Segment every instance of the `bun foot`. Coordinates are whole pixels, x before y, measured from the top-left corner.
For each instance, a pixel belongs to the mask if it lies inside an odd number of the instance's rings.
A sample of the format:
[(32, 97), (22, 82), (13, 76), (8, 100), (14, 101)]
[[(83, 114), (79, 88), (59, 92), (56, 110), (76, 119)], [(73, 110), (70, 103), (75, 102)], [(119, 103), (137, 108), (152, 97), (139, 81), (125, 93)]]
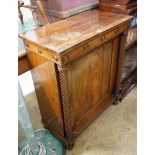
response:
[(117, 105), (121, 102), (117, 100), (113, 103), (113, 105)]
[(74, 145), (74, 144), (73, 140), (72, 142), (67, 142), (69, 143), (65, 144), (66, 148), (69, 150), (73, 149)]

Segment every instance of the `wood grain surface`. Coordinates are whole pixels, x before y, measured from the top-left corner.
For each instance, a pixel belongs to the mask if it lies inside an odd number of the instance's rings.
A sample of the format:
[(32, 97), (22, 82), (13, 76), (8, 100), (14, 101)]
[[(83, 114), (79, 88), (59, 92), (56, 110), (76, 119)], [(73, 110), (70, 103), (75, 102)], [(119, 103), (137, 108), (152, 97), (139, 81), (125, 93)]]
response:
[(68, 18), (62, 21), (42, 27), (36, 30), (28, 32), (21, 36), (25, 43), (25, 48), (26, 48), (37, 97), (42, 117), (42, 121), (45, 127), (46, 128), (65, 144), (68, 149), (72, 149), (74, 145), (75, 139), (79, 134), (86, 127), (102, 112), (111, 104), (115, 102), (118, 92), (120, 84), (120, 74), (122, 70), (127, 36), (125, 32), (129, 29), (132, 16), (119, 15), (111, 13), (107, 13), (97, 10), (92, 10)]
[(48, 49), (49, 49), (54, 52), (58, 53), (62, 53), (66, 50), (88, 39), (90, 39), (96, 35), (100, 34), (100, 33), (108, 31), (113, 28), (117, 26), (121, 25), (131, 19), (133, 17), (129, 16), (119, 15), (111, 13), (107, 13), (97, 10), (92, 10), (82, 13), (78, 14), (75, 16), (70, 17), (64, 20), (51, 24), (42, 27), (36, 30), (33, 30), (22, 35), (19, 36), (30, 42), (32, 42)]

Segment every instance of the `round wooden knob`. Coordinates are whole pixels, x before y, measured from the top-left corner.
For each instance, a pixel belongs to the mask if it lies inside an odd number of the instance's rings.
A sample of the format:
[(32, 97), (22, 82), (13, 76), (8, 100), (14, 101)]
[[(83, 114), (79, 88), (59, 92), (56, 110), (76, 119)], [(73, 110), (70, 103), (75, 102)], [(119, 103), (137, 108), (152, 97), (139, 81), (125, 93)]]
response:
[(116, 29), (115, 31), (116, 35), (119, 31), (119, 29)]
[(42, 54), (42, 50), (38, 50), (38, 53)]
[(85, 45), (84, 46), (84, 50), (87, 50), (89, 47), (89, 45), (87, 44)]
[(105, 35), (101, 36), (101, 41), (103, 41), (107, 38), (104, 36)]

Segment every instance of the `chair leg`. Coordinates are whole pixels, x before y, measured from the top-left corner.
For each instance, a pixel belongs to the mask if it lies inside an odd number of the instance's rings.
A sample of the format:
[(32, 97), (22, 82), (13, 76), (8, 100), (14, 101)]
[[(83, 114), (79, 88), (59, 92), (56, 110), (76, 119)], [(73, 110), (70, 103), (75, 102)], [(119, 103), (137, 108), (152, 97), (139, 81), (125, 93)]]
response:
[(22, 24), (24, 24), (23, 19), (23, 15), (19, 7), (18, 10), (18, 15), (20, 20)]
[(41, 1), (40, 0), (36, 0), (36, 2), (37, 8), (40, 14), (43, 18), (46, 24), (49, 24), (49, 21), (45, 11), (45, 9)]

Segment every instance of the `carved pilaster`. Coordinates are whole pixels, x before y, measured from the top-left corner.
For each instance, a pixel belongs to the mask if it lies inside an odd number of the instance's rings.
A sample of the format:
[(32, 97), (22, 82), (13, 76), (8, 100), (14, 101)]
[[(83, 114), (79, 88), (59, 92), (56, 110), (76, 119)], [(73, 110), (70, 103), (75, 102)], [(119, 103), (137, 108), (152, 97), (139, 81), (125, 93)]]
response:
[(57, 68), (58, 66), (59, 76), (60, 82), (61, 96), (62, 100), (63, 114), (65, 127), (66, 137), (68, 143), (67, 146), (68, 148), (72, 148), (74, 144), (74, 137), (72, 133), (71, 124), (70, 112), (69, 108), (70, 102), (69, 97), (69, 93), (67, 81), (67, 65), (63, 66), (59, 66), (58, 64)]
[(116, 84), (116, 90), (115, 88), (116, 96), (116, 101), (120, 101), (122, 97), (121, 96), (121, 83), (122, 75), (123, 67), (125, 59), (125, 53), (127, 38), (128, 31), (125, 31), (125, 32), (121, 34), (120, 49), (118, 63), (117, 75)]

